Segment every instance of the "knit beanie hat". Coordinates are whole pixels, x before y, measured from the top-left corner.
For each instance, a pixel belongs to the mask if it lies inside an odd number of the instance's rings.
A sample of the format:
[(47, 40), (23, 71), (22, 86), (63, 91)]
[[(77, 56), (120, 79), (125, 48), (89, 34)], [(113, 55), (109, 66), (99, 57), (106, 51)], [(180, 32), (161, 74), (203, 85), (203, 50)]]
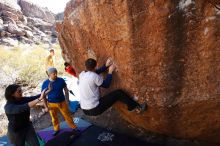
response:
[(53, 73), (57, 73), (57, 69), (53, 67), (49, 67), (51, 68), (48, 68), (47, 73), (49, 74)]

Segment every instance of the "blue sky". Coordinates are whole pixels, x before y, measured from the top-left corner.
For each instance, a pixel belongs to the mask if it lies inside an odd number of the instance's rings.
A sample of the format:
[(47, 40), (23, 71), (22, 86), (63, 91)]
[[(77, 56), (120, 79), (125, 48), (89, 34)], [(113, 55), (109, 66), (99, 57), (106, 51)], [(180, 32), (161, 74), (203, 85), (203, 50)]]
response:
[(27, 1), (31, 1), (31, 2), (43, 7), (47, 7), (48, 9), (54, 13), (56, 13), (63, 12), (65, 8), (67, 2), (71, 0), (29, 0)]

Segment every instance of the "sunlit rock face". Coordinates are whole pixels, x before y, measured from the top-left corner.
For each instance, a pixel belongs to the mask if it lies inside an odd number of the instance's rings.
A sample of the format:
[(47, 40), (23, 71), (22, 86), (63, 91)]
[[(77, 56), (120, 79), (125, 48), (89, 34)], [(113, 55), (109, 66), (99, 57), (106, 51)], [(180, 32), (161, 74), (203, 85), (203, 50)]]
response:
[(54, 30), (55, 14), (54, 14), (47, 9), (45, 8), (40, 7), (26, 0), (0, 0), (0, 43), (1, 45), (12, 46), (16, 46), (20, 43), (29, 44), (34, 44), (45, 43), (50, 44), (56, 42), (57, 42), (56, 33)]
[(96, 1), (88, 0), (72, 0), (67, 4), (63, 23), (57, 23), (57, 29), (59, 33), (59, 39), (63, 52), (63, 57), (76, 67), (78, 74), (84, 69), (84, 61), (90, 57), (97, 59), (99, 66), (103, 64), (107, 57), (112, 57), (118, 66), (118, 70), (114, 75), (113, 83), (109, 91), (104, 90), (104, 93), (108, 92), (117, 88), (121, 88), (133, 95), (137, 94), (139, 103), (147, 101), (149, 106), (148, 110), (144, 113), (140, 115), (127, 112), (126, 107), (119, 103), (114, 107), (120, 111), (123, 118), (134, 124), (135, 126), (144, 128), (151, 131), (182, 138), (206, 140), (212, 142), (220, 143), (220, 99), (219, 97), (220, 89), (220, 12), (209, 1), (201, 0), (126, 0), (122, 1), (118, 0), (100, 0)]
[(44, 8), (37, 6), (34, 4), (33, 4), (28, 0), (18, 0), (18, 2), (24, 15), (29, 16), (27, 17), (32, 17), (39, 18), (49, 23), (54, 23), (55, 21), (55, 15), (50, 11), (46, 8)]

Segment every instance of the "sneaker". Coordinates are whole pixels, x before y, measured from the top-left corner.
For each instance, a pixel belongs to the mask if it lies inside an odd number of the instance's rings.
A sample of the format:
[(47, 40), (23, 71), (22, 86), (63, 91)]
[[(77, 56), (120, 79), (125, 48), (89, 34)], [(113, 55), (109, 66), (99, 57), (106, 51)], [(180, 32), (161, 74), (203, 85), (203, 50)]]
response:
[(61, 131), (59, 130), (57, 131), (55, 131), (51, 134), (54, 136), (59, 135), (57, 134)]

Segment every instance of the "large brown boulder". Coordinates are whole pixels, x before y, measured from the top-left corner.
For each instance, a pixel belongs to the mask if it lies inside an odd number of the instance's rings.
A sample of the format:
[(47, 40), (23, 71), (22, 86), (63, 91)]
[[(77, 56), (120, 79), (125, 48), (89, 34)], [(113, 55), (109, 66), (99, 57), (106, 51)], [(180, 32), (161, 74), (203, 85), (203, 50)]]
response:
[(19, 0), (19, 2), (18, 2), (21, 8), (21, 10), (25, 16), (30, 17), (39, 18), (49, 23), (54, 23), (55, 21), (55, 15), (50, 11), (46, 8), (43, 8), (36, 5), (32, 3), (27, 0)]
[(137, 94), (139, 98), (140, 103), (147, 101), (149, 105), (148, 111), (141, 115), (127, 112), (126, 107), (119, 103), (116, 106), (124, 118), (136, 126), (155, 132), (182, 138), (207, 140), (213, 142), (220, 143), (220, 100), (219, 96), (220, 90), (220, 53), (219, 49), (220, 43), (220, 17), (214, 6), (207, 1), (203, 0), (159, 0), (155, 1), (151, 0), (131, 0), (127, 1), (111, 0), (94, 1), (88, 0), (72, 0), (67, 5), (63, 23), (58, 23), (57, 27), (60, 43), (63, 50), (63, 56), (70, 61), (76, 68), (78, 73), (84, 69), (84, 61), (89, 57), (96, 57), (100, 66), (108, 56), (112, 57), (115, 61), (118, 67), (118, 71), (114, 75), (113, 85), (110, 90), (121, 88), (126, 90), (132, 95)]

